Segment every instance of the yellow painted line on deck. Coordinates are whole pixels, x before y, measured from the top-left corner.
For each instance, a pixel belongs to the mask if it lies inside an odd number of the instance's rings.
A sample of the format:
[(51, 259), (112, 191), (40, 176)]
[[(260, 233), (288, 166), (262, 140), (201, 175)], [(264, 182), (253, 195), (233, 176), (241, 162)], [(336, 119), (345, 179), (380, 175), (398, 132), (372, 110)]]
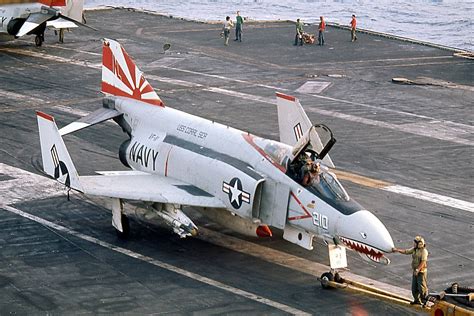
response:
[(335, 169), (331, 170), (337, 175), (338, 179), (340, 179), (348, 181), (364, 186), (374, 188), (378, 188), (378, 189), (390, 186), (393, 184), (384, 181), (378, 180), (363, 176), (348, 172), (340, 170), (333, 170)]

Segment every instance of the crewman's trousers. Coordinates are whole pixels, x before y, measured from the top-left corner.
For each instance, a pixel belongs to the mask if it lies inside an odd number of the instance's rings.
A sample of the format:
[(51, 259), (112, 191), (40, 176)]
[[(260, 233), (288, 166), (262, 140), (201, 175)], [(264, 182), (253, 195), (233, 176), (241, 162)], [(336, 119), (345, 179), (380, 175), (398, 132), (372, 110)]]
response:
[(428, 295), (428, 291), (427, 282), (426, 272), (424, 273), (418, 273), (418, 275), (413, 274), (412, 279), (412, 294), (415, 302), (421, 303), (425, 303)]

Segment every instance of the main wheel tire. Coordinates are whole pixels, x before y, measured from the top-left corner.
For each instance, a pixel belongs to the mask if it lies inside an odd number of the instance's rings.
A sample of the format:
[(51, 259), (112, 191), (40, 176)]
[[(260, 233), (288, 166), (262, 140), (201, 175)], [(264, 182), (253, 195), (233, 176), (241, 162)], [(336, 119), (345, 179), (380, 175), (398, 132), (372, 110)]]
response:
[(120, 232), (120, 231), (116, 229), (117, 236), (121, 239), (126, 239), (129, 237), (130, 233), (130, 225), (129, 220), (127, 216), (122, 214), (121, 219), (123, 232)]
[(38, 47), (42, 46), (42, 43), (43, 41), (40, 35), (36, 35), (35, 40), (35, 45)]
[(320, 280), (321, 278), (321, 285), (323, 289), (327, 289), (332, 288), (329, 285), (325, 284), (324, 280), (325, 281), (334, 281), (334, 275), (330, 272), (326, 272), (322, 274)]

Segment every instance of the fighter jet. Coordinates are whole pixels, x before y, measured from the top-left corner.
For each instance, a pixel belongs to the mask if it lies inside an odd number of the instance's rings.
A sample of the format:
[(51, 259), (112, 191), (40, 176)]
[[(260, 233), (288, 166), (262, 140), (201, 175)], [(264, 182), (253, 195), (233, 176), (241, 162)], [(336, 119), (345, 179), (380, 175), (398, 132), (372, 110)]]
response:
[[(377, 217), (350, 197), (333, 172), (334, 165), (328, 154), (335, 141), (331, 130), (323, 124), (313, 125), (296, 97), (276, 92), (280, 137), (280, 141), (271, 140), (171, 108), (164, 103), (117, 40), (104, 39), (103, 44), (102, 77), (103, 107), (59, 130), (52, 116), (41, 112), (37, 112), (43, 166), (46, 173), (71, 189), (90, 195), (111, 198), (112, 224), (121, 237), (129, 233), (129, 221), (123, 207), (125, 200), (142, 201), (152, 206), (151, 212), (163, 220), (181, 237), (197, 235), (198, 228), (183, 211), (183, 206), (191, 206), (207, 216), (230, 228), (250, 232), (257, 236), (271, 236), (271, 227), (283, 230), (283, 238), (307, 249), (312, 250), (315, 237), (320, 238), (327, 244), (331, 255), (345, 255), (345, 248), (355, 251), (374, 262), (388, 264), (385, 254), (392, 251), (393, 241), (387, 229)], [(61, 136), (107, 121), (112, 118), (128, 136), (118, 150), (119, 161), (132, 170), (103, 172), (99, 175), (79, 176)], [(347, 263), (331, 263), (331, 269)]]
[(14, 4), (0, 5), (0, 41), (9, 41), (23, 36), (29, 34), (35, 35), (35, 42), (36, 46), (41, 46), (44, 41), (44, 33), (47, 26), (59, 31), (59, 41), (63, 42), (64, 29), (74, 28), (79, 25), (91, 28), (82, 23), (82, 16), (84, 0), (39, 0), (32, 3), (18, 3)]

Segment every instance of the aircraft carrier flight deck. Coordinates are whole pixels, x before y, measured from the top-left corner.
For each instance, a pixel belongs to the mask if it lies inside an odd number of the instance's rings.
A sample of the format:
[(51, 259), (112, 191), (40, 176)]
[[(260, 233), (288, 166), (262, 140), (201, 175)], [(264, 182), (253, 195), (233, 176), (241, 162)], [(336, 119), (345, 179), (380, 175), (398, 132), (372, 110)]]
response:
[[(318, 240), (312, 252), (282, 240), (280, 231), (268, 240), (247, 238), (202, 218), (191, 209), (186, 211), (201, 230), (197, 237), (181, 239), (168, 228), (149, 224), (132, 216), (130, 239), (122, 240), (116, 236), (107, 202), (71, 192), (69, 201), (64, 187), (43, 174), (35, 110), (53, 115), (60, 128), (101, 107), (101, 37), (116, 39), (122, 44), (167, 106), (278, 141), (278, 125), (275, 92), (297, 96), (312, 122), (328, 125), (338, 140), (331, 152), (338, 176), (350, 195), (374, 213), (385, 224), (398, 248), (410, 248), (415, 235), (424, 235), (429, 252), (428, 283), (430, 291), (441, 291), (456, 281), (468, 287), (474, 285), (474, 160), (473, 60), (457, 56), (453, 50), (361, 32), (356, 42), (350, 42), (350, 30), (328, 26), (325, 45), (294, 46), (294, 22), (246, 22), (242, 43), (231, 40), (226, 48), (220, 35), (221, 24), (195, 22), (125, 9), (86, 11), (87, 23), (99, 31), (80, 28), (65, 33), (65, 43), (60, 45), (52, 31), (46, 31), (44, 46), (36, 48), (32, 36), (0, 45), (0, 314), (93, 314), (97, 313), (195, 315), (217, 314), (416, 315), (419, 311), (359, 294), (322, 289), (313, 267), (329, 264), (326, 246)], [(86, 175), (105, 170), (127, 170), (118, 159), (118, 148), (127, 137), (115, 123), (107, 122), (63, 137), (80, 175)], [(349, 272), (369, 281), (384, 283), (410, 296), (411, 256), (389, 254), (390, 266), (374, 265), (348, 250)], [(168, 42), (172, 47), (165, 52), (162, 46)], [(314, 34), (317, 26), (305, 26)]]

